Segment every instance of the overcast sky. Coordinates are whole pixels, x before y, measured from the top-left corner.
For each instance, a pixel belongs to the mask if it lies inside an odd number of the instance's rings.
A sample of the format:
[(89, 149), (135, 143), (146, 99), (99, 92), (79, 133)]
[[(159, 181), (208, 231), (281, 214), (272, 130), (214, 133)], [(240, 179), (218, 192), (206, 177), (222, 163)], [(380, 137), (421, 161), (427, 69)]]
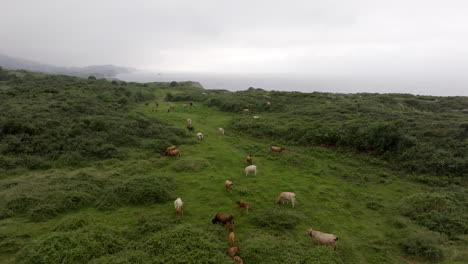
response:
[(0, 29), (0, 53), (62, 66), (81, 66), (95, 64), (112, 64), (156, 71), (243, 73), (293, 73), (325, 76), (438, 75), (464, 79), (468, 66), (468, 0), (353, 0), (255, 1), (191, 0), (187, 1), (167, 0), (55, 0), (6, 0), (1, 2)]

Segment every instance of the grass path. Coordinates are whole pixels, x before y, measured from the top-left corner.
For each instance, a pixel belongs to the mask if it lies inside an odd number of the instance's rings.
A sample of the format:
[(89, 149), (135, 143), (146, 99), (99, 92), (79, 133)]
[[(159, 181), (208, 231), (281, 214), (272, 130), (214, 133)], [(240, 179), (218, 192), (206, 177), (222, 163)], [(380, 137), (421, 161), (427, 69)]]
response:
[[(225, 137), (217, 131), (217, 127), (226, 127), (235, 114), (222, 112), (198, 104), (192, 108), (182, 108), (180, 103), (176, 103), (176, 112), (166, 113), (163, 103), (159, 112), (154, 113), (150, 111), (151, 106), (141, 105), (138, 110), (172, 123), (181, 128), (185, 127), (187, 118), (192, 119), (194, 128), (193, 138), (198, 131), (205, 135), (205, 139), (193, 145), (180, 146), (182, 156), (178, 161), (171, 157), (171, 165), (163, 171), (174, 176), (178, 181), (177, 195), (183, 199), (185, 204), (185, 221), (202, 225), (209, 224), (212, 217), (218, 212), (234, 214), (236, 219), (236, 237), (245, 248), (255, 236), (262, 236), (270, 230), (260, 230), (250, 222), (252, 215), (259, 211), (277, 206), (288, 207), (274, 204), (275, 197), (282, 191), (296, 192), (298, 204), (295, 209), (301, 216), (301, 222), (297, 227), (286, 234), (291, 239), (312, 245), (310, 237), (305, 234), (305, 230), (309, 227), (336, 234), (342, 238), (338, 255), (352, 263), (394, 262), (396, 263), (407, 262), (397, 256), (401, 255), (395, 243), (404, 232), (393, 227), (394, 217), (398, 215), (397, 204), (401, 198), (414, 192), (417, 186), (403, 183), (390, 173), (337, 153), (321, 148), (303, 149), (294, 147), (291, 152), (269, 153), (269, 143), (247, 138), (226, 129)], [(201, 159), (208, 160), (211, 165), (200, 171), (174, 172), (171, 167)], [(244, 176), (243, 170), (247, 164), (244, 157), (250, 152), (258, 169), (257, 175)], [(247, 201), (253, 205), (250, 215), (242, 214), (234, 203), (238, 200)], [(235, 183), (234, 193), (227, 193), (223, 184), (227, 178)], [(164, 206), (164, 211), (172, 210), (172, 207)]]

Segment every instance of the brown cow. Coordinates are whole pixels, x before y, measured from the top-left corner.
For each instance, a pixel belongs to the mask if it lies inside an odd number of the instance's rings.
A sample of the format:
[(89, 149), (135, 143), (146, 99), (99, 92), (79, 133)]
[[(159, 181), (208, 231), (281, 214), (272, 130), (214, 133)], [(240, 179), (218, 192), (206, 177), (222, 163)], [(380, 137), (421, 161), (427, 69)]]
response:
[(270, 147), (271, 151), (277, 152), (281, 152), (286, 149), (285, 147), (271, 146)]
[(235, 243), (235, 236), (234, 232), (230, 232), (229, 235), (229, 243), (231, 246), (232, 247), (236, 245), (234, 245)]
[(234, 216), (230, 214), (217, 213), (213, 219), (212, 218), (212, 222), (213, 224), (220, 223), (224, 224), (229, 223), (233, 223), (233, 220)]
[(180, 151), (177, 149), (169, 151), (167, 155), (170, 156), (180, 157)]
[(230, 193), (232, 190), (234, 185), (231, 181), (227, 180), (225, 180), (225, 185), (226, 191), (227, 189)]
[(235, 256), (233, 259), (236, 264), (244, 264), (243, 260), (238, 256)]
[(246, 160), (248, 164), (252, 165), (253, 160), (252, 159), (252, 155), (250, 154), (248, 154)]
[(228, 251), (229, 256), (232, 258), (234, 258), (234, 257), (240, 249), (240, 247), (238, 246), (233, 246), (235, 247), (231, 247)]
[(240, 208), (245, 209), (247, 213), (248, 213), (250, 206), (251, 205), (247, 202), (236, 201), (235, 203), (238, 205), (239, 205)]
[(176, 146), (171, 146), (167, 148), (166, 149), (164, 153), (164, 155), (168, 155), (169, 152), (176, 149)]

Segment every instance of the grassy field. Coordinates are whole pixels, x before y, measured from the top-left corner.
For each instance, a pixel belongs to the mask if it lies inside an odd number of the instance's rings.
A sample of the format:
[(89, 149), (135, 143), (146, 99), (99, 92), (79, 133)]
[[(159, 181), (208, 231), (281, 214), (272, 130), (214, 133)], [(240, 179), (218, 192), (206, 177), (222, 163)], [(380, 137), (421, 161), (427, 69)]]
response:
[[(57, 167), (45, 170), (30, 170), (19, 168), (2, 172), (0, 179), (0, 191), (11, 190), (29, 182), (46, 182), (78, 175), (89, 175), (98, 185), (96, 192), (106, 189), (106, 185), (129, 181), (142, 176), (159, 180), (167, 177), (174, 180), (169, 186), (163, 185), (171, 200), (137, 204), (122, 202), (110, 208), (101, 208), (92, 204), (65, 211), (43, 221), (33, 221), (26, 217), (9, 217), (0, 220), (0, 263), (154, 263), (232, 263), (228, 256), (228, 232), (222, 227), (211, 224), (211, 220), (217, 212), (235, 214), (236, 238), (241, 249), (239, 254), (246, 263), (422, 263), (430, 260), (422, 257), (411, 256), (403, 251), (401, 244), (415, 234), (436, 240), (444, 255), (443, 263), (468, 263), (466, 235), (454, 240), (427, 230), (400, 214), (401, 200), (415, 193), (429, 191), (430, 187), (404, 180), (410, 178), (402, 172), (388, 169), (381, 160), (352, 152), (340, 152), (321, 147), (285, 146), (289, 149), (282, 153), (269, 152), (270, 142), (227, 130), (224, 136), (217, 131), (218, 127), (227, 127), (239, 114), (219, 111), (215, 108), (196, 103), (193, 108), (181, 108), (182, 102), (177, 102), (174, 112), (168, 113), (162, 99), (170, 89), (157, 89), (155, 95), (160, 103), (159, 112), (152, 112), (153, 104), (139, 103), (131, 114), (143, 114), (166, 122), (180, 128), (185, 128), (187, 118), (192, 119), (195, 130), (188, 141), (180, 146), (181, 158), (166, 157), (148, 148), (127, 147), (125, 158), (113, 158), (91, 161), (77, 167)], [(336, 234), (340, 239), (338, 251), (316, 245), (305, 232), (310, 227), (325, 232)], [(297, 208), (273, 203), (276, 196), (283, 191), (295, 192), (297, 196)], [(173, 199), (181, 197), (184, 202), (184, 218), (177, 222), (173, 214)], [(248, 153), (252, 153), (254, 163), (258, 168), (257, 175), (244, 176), (243, 169), (247, 166), (245, 158)], [(237, 200), (251, 202), (252, 208), (248, 214), (242, 212), (235, 204)], [(226, 191), (223, 184), (228, 179), (236, 184), (232, 193)], [(197, 131), (205, 135), (204, 141), (195, 141)], [(434, 261), (440, 260), (436, 255)]]

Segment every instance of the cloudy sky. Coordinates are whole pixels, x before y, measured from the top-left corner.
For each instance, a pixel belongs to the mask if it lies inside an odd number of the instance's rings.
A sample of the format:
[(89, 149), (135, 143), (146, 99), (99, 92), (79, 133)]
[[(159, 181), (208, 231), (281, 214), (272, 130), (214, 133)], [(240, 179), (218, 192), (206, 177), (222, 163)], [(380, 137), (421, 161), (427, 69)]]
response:
[(62, 66), (81, 66), (95, 64), (111, 64), (134, 67), (153, 71), (243, 73), (287, 73), (310, 74), (322, 76), (361, 76), (436, 75), (462, 78), (468, 66), (468, 0), (306, 0), (302, 1), (248, 0), (227, 1), (219, 0), (206, 1), (152, 0), (15, 0), (2, 2), (0, 21), (0, 53)]

